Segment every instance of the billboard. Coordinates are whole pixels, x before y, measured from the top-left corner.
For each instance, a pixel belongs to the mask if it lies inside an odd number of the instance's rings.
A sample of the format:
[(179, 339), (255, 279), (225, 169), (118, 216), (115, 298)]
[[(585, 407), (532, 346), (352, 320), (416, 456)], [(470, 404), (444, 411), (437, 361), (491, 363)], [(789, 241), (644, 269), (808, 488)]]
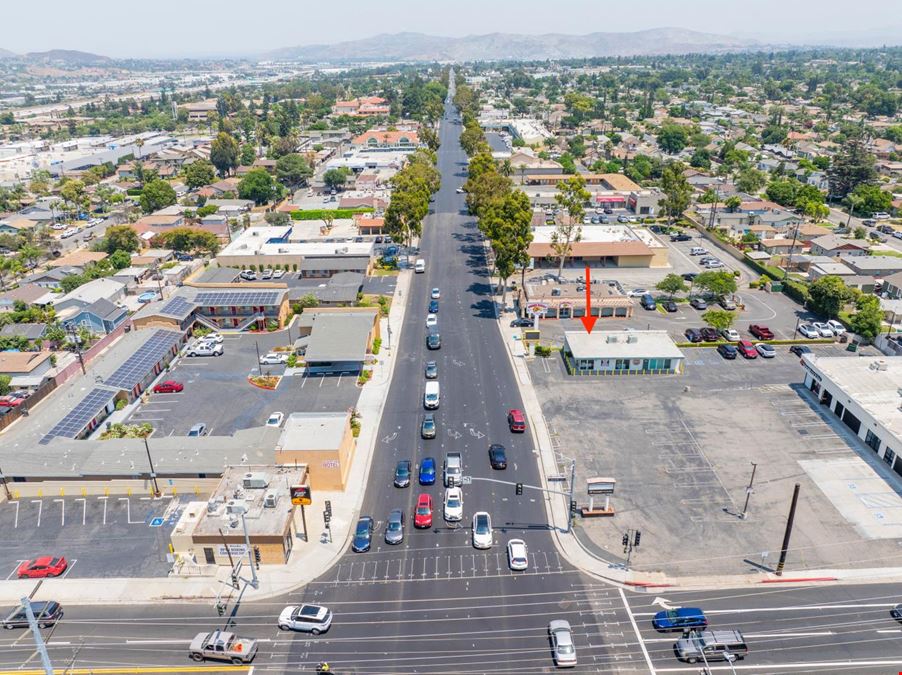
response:
[(291, 503), (294, 505), (310, 505), (312, 502), (312, 498), (310, 486), (305, 484), (306, 485), (296, 485), (290, 486), (290, 493)]

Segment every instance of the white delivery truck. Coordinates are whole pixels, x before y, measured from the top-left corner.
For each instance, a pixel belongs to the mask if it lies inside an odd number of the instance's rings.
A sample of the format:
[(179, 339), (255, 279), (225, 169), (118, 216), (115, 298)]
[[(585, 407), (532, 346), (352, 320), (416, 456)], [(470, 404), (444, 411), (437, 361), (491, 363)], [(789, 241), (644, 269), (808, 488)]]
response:
[(414, 268), (415, 273), (424, 273), (426, 268), (426, 264), (424, 259), (421, 258), (416, 260)]

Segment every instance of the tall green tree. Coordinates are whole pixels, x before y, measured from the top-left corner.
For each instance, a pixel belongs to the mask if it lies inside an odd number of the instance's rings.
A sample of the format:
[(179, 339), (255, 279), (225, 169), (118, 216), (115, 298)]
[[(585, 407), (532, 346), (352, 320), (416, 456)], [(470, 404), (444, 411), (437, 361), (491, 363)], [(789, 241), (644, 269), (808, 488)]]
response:
[(241, 199), (253, 200), (258, 205), (266, 204), (278, 195), (278, 189), (272, 177), (266, 169), (261, 168), (250, 171), (242, 177), (238, 185), (238, 194)]
[(347, 171), (342, 168), (333, 168), (326, 171), (323, 176), (323, 181), (326, 186), (332, 189), (338, 189), (346, 183), (347, 179)]
[(110, 254), (120, 250), (131, 253), (139, 250), (141, 246), (141, 241), (137, 233), (130, 225), (125, 224), (123, 225), (115, 225), (107, 228), (103, 238), (97, 247)]
[(808, 288), (810, 305), (813, 310), (828, 319), (836, 318), (845, 305), (853, 298), (853, 291), (848, 287), (840, 276), (832, 275), (826, 275), (812, 282)]
[(732, 326), (736, 317), (735, 313), (727, 310), (711, 309), (702, 314), (701, 318), (706, 323), (713, 328), (719, 331), (726, 330)]
[(187, 165), (184, 171), (186, 185), (193, 190), (210, 184), (215, 181), (215, 168), (211, 162), (204, 160), (199, 160)]
[(856, 300), (856, 312), (850, 317), (850, 326), (853, 331), (866, 339), (871, 340), (876, 337), (882, 328), (883, 318), (883, 312), (880, 306), (879, 298), (873, 295), (860, 294)]
[(498, 276), (503, 299), (506, 298), (507, 279), (519, 268), (521, 269), (521, 283), (530, 259), (528, 248), (533, 239), (531, 224), (532, 218), (532, 208), (529, 198), (521, 191), (517, 190), (506, 194), (503, 198), (489, 203), (479, 220), (479, 228), (491, 245), (494, 256), (495, 271)]
[(211, 147), (210, 160), (222, 177), (227, 176), (238, 164), (239, 147), (237, 141), (231, 136), (224, 132), (220, 132), (212, 142)]
[(579, 175), (574, 175), (569, 178), (558, 183), (555, 199), (558, 205), (566, 212), (566, 216), (562, 218), (551, 235), (550, 245), (559, 259), (559, 265), (558, 276), (562, 274), (566, 259), (571, 253), (573, 244), (578, 243), (582, 238), (582, 230), (581, 223), (585, 210), (585, 204), (592, 196), (585, 188), (585, 180)]
[(291, 153), (281, 156), (277, 161), (275, 170), (277, 179), (280, 183), (289, 188), (295, 188), (303, 184), (312, 176), (313, 172), (304, 157), (296, 153)]
[(695, 287), (708, 291), (713, 295), (719, 298), (734, 294), (737, 289), (737, 284), (736, 279), (732, 272), (726, 271), (712, 271), (701, 272), (693, 282)]
[(689, 140), (689, 134), (685, 127), (671, 122), (664, 122), (659, 128), (657, 136), (657, 141), (660, 149), (669, 154), (677, 154), (685, 148)]
[(156, 179), (145, 184), (140, 197), (141, 207), (145, 213), (151, 213), (176, 203), (177, 197), (175, 190), (167, 181), (160, 179)]
[(672, 224), (681, 217), (684, 211), (688, 208), (691, 201), (692, 189), (684, 175), (685, 166), (679, 162), (671, 162), (664, 167), (661, 179), (661, 188), (665, 195), (659, 206), (668, 219), (669, 223)]
[(672, 298), (678, 293), (686, 292), (688, 289), (683, 278), (679, 274), (671, 273), (665, 276), (661, 281), (656, 284), (655, 288), (663, 292), (667, 293), (670, 298)]
[(879, 186), (871, 184), (858, 184), (847, 198), (847, 204), (855, 204), (855, 212), (862, 216), (868, 216), (878, 212), (889, 212), (892, 208), (893, 197), (891, 193), (880, 188)]
[(854, 138), (847, 141), (835, 157), (827, 173), (829, 182), (831, 196), (835, 199), (843, 199), (859, 185), (875, 182), (877, 175), (874, 156), (868, 152), (860, 138)]

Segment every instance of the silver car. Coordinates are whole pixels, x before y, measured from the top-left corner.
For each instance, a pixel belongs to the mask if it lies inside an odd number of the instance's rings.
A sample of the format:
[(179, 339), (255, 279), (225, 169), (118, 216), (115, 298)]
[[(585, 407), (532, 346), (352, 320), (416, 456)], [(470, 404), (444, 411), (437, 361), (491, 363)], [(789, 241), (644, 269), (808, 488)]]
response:
[(568, 668), (577, 666), (577, 660), (575, 648), (572, 637), (570, 624), (565, 620), (554, 620), (549, 623), (549, 633), (551, 638), (553, 649), (553, 657), (556, 666), (560, 668)]
[(400, 509), (395, 509), (390, 512), (387, 522), (384, 539), (387, 544), (399, 544), (403, 542), (404, 536), (404, 512)]

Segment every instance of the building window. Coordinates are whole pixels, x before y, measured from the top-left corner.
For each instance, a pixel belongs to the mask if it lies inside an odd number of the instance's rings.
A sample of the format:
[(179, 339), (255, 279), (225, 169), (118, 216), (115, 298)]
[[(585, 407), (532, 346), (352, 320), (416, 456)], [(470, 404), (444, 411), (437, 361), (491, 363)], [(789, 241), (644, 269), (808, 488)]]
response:
[(578, 362), (578, 366), (580, 370), (592, 370), (594, 367), (594, 360), (590, 359), (580, 359)]
[(882, 460), (888, 464), (888, 465), (892, 467), (894, 462), (895, 456), (896, 456), (894, 451), (888, 447), (887, 447), (883, 456)]
[(618, 371), (625, 370), (629, 370), (629, 359), (616, 359), (614, 369)]
[[(868, 430), (866, 434), (865, 442), (870, 448), (876, 452), (879, 452), (881, 445), (881, 441), (879, 437), (870, 430)], [(889, 449), (888, 452), (892, 452)]]
[(672, 361), (671, 359), (663, 359), (662, 362), (662, 369), (668, 371), (672, 370), (673, 366)]
[(846, 409), (843, 415), (842, 420), (854, 433), (858, 434), (860, 430), (861, 425), (861, 421), (853, 414), (847, 409)]
[(839, 402), (837, 402), (834, 410), (834, 414), (839, 418), (842, 419), (843, 414), (845, 410), (844, 405)]

